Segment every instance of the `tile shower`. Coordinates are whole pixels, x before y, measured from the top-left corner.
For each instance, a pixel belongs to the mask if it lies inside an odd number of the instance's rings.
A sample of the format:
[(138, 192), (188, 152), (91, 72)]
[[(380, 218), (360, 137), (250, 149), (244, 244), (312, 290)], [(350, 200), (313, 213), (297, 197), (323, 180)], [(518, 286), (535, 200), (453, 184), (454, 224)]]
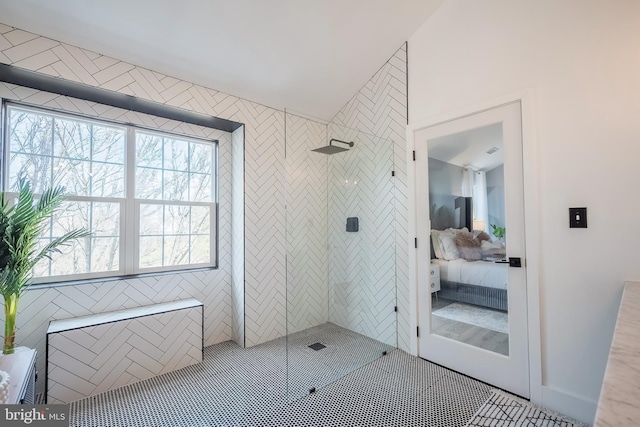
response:
[[(329, 384), (397, 347), (394, 208), (393, 161), (393, 142), (332, 123), (325, 124), (286, 113), (286, 191), (287, 267), (286, 294), (288, 399), (294, 400)], [(343, 363), (336, 364), (336, 354), (345, 354)], [(318, 375), (319, 366), (332, 368)], [(313, 344), (326, 346), (314, 351)], [(336, 341), (336, 331), (342, 332)], [(339, 144), (340, 140), (352, 144)]]

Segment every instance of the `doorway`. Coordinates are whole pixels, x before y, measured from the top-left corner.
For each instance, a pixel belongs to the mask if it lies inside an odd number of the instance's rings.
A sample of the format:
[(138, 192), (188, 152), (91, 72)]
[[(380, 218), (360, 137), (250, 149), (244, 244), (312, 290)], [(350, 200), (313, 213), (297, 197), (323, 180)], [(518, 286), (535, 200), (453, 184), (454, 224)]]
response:
[(414, 132), (415, 153), (416, 227), (418, 239), (417, 255), (418, 317), (419, 327), (418, 350), (421, 357), (525, 397), (529, 397), (529, 365), (524, 206), (521, 105), (518, 101), (421, 128)]

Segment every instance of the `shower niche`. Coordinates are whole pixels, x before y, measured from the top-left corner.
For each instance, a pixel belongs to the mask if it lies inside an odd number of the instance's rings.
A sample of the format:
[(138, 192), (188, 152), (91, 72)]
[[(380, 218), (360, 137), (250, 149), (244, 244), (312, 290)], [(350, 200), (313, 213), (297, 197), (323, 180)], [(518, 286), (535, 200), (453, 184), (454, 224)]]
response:
[(396, 305), (394, 195), (393, 168), (393, 142), (333, 123), (328, 124), (285, 113), (286, 144), (287, 250), (286, 316), (287, 399), (293, 401), (317, 391), (359, 368), (387, 354), (397, 346)]

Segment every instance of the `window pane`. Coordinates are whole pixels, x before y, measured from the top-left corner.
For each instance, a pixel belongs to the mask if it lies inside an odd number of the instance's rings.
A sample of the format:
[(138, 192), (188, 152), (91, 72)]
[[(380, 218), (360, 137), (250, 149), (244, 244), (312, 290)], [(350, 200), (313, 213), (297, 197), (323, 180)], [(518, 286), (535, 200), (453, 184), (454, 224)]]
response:
[(53, 158), (53, 163), (54, 177), (53, 182), (65, 186), (65, 194), (70, 195), (74, 195), (85, 196), (89, 195), (90, 183), (90, 162), (84, 161), (61, 158)]
[(163, 148), (162, 137), (143, 133), (144, 132), (136, 132), (136, 165), (157, 168), (162, 168)]
[(209, 207), (197, 206), (193, 206), (191, 209), (191, 234), (210, 234), (210, 213), (211, 209)]
[(164, 171), (164, 189), (163, 200), (188, 201), (189, 181), (189, 174), (186, 172), (182, 172)]
[(145, 199), (162, 199), (162, 171), (157, 169), (141, 168), (136, 168), (136, 198)]
[(118, 271), (120, 267), (119, 261), (120, 255), (120, 203), (96, 202), (64, 201), (51, 219), (52, 226), (44, 228), (42, 242), (48, 242), (53, 238), (60, 237), (70, 231), (83, 228), (92, 232), (91, 236), (74, 241), (67, 245), (59, 247), (61, 253), (52, 253), (51, 269), (49, 274), (49, 264), (42, 262), (34, 268), (34, 277), (45, 277), (51, 275), (79, 274), (104, 271)]
[(164, 207), (163, 205), (145, 204), (140, 204), (140, 235), (163, 235), (163, 211)]
[(188, 170), (189, 162), (188, 153), (189, 147), (189, 142), (174, 139), (164, 138), (164, 168), (169, 170), (186, 171)]
[[(29, 179), (35, 192), (40, 193), (53, 185), (63, 185), (68, 195), (107, 197), (124, 197), (124, 154), (125, 132), (124, 128), (104, 126), (64, 117), (35, 112), (27, 112), (10, 107), (10, 132), (9, 149), (10, 153), (9, 174), (9, 188), (14, 187), (19, 175)], [(91, 163), (94, 158), (102, 163)]]
[(89, 272), (89, 238), (82, 238), (71, 242), (67, 245), (60, 247), (61, 253), (56, 253), (52, 255), (51, 270), (51, 275), (65, 275), (87, 273)]
[(54, 127), (53, 152), (54, 156), (68, 158), (90, 160), (91, 136), (91, 125), (75, 121), (56, 118), (54, 121)]
[(112, 237), (119, 236), (120, 232), (120, 203), (92, 203), (91, 227), (92, 237), (98, 237), (110, 236)]
[(119, 238), (115, 237), (97, 237), (91, 239), (91, 272), (115, 271), (119, 271)]
[(71, 202), (67, 201), (62, 203), (59, 210), (53, 215), (53, 219), (52, 238), (60, 237), (73, 230), (83, 228), (89, 229), (90, 203), (84, 202)]
[(209, 202), (213, 200), (212, 189), (212, 179), (211, 175), (197, 174), (191, 174), (190, 185), (190, 193), (191, 197), (190, 201)]
[(125, 196), (124, 191), (125, 181), (124, 166), (115, 164), (102, 163), (94, 162), (92, 166), (91, 192), (91, 196), (96, 197), (111, 197), (120, 198)]
[(125, 149), (125, 133), (124, 129), (111, 127), (99, 126), (94, 124), (93, 127), (92, 154), (92, 160), (95, 161), (106, 162), (120, 164), (124, 165)]
[(52, 148), (52, 125), (53, 121), (52, 117), (45, 115), (23, 111), (16, 109), (10, 109), (9, 120), (9, 136), (11, 152), (36, 153), (41, 155), (50, 156)]
[[(210, 230), (211, 206), (170, 205), (141, 204), (140, 209), (140, 268), (175, 266), (210, 262)], [(162, 245), (162, 250), (154, 250), (151, 245)], [(153, 236), (154, 240), (150, 240)]]
[(193, 172), (202, 173), (210, 175), (213, 173), (213, 160), (214, 146), (210, 144), (190, 143), (190, 166), (189, 170)]
[(189, 222), (190, 206), (181, 206), (169, 205), (165, 206), (164, 231), (164, 235), (189, 234), (190, 225)]
[(141, 268), (159, 267), (162, 266), (163, 238), (161, 237), (148, 237), (140, 236), (140, 250), (139, 263)]
[(9, 168), (9, 186), (8, 190), (13, 191), (17, 191), (17, 184), (19, 177), (24, 177), (30, 180), (32, 190), (36, 193), (41, 193), (47, 188), (51, 186), (51, 175), (52, 171), (51, 167), (51, 157), (33, 155), (13, 154), (12, 152)]
[(164, 239), (164, 266), (170, 266), (189, 264), (189, 236), (166, 236)]
[(210, 235), (205, 235), (203, 236), (191, 236), (191, 264), (204, 263), (210, 263)]

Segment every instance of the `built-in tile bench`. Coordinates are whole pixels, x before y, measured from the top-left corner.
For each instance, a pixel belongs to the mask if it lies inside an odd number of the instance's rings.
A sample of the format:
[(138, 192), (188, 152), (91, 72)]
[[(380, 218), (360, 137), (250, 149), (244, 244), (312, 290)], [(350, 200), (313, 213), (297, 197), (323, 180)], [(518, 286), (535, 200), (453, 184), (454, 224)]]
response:
[(626, 282), (624, 289), (602, 387), (595, 419), (594, 427), (615, 426), (635, 426), (640, 425), (640, 282)]
[(201, 362), (203, 355), (203, 304), (195, 299), (176, 301), (50, 322), (47, 334), (47, 362), (46, 383), (47, 403), (66, 403)]

